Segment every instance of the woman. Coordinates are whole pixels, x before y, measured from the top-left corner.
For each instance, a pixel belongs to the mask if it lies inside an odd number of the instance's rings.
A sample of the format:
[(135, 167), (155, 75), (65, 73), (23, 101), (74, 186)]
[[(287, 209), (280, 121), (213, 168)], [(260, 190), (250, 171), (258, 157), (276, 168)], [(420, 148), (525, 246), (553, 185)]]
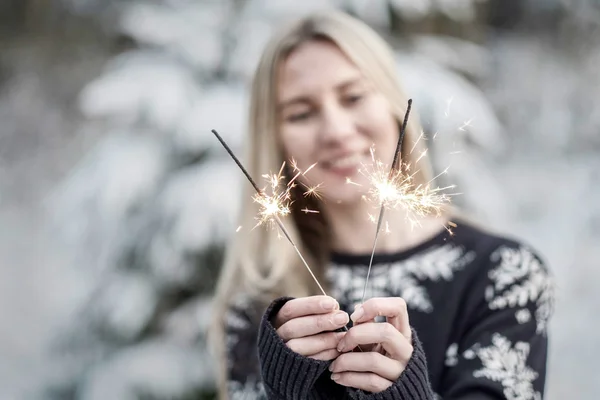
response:
[[(369, 183), (358, 171), (361, 164), (369, 165), (372, 145), (377, 157), (390, 165), (408, 101), (396, 78), (393, 54), (380, 37), (364, 24), (342, 13), (330, 12), (307, 16), (274, 37), (262, 56), (254, 78), (251, 95), (250, 134), (245, 161), (251, 175), (257, 177), (280, 168), (283, 161), (293, 159), (302, 171), (316, 162), (316, 166), (299, 179), (304, 185), (321, 184), (319, 199), (303, 195), (301, 184), (295, 188), (292, 215), (283, 222), (331, 297), (321, 295), (294, 250), (278, 231), (260, 228), (244, 234), (238, 233), (231, 244), (217, 291), (214, 339), (220, 347), (220, 398), (319, 399), (432, 399), (541, 399), (544, 390), (547, 347), (546, 327), (552, 308), (552, 285), (543, 263), (533, 251), (519, 242), (487, 233), (447, 212), (420, 218), (416, 229), (401, 208), (385, 211), (390, 232), (380, 236), (372, 269), (367, 300), (360, 304), (376, 227), (366, 216), (374, 210), (363, 198)], [(429, 182), (432, 173), (424, 158), (416, 162), (424, 141), (416, 143), (420, 129), (413, 112), (409, 120), (401, 154), (401, 161), (412, 164), (416, 184)], [(246, 184), (240, 225), (254, 226), (259, 206), (249, 200), (253, 189)], [(458, 224), (451, 235), (444, 227), (450, 218)], [(320, 211), (316, 214), (301, 212), (305, 207)]]

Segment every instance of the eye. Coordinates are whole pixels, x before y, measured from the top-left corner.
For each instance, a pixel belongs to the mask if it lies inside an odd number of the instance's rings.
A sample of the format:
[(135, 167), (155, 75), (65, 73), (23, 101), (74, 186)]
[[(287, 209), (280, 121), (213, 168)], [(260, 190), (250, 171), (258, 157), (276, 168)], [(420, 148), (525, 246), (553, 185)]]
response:
[(365, 96), (365, 95), (361, 93), (357, 93), (355, 94), (351, 94), (344, 96), (343, 101), (347, 104), (354, 104), (360, 102)]
[(286, 117), (287, 122), (300, 122), (308, 119), (312, 115), (312, 111), (303, 111), (305, 112), (300, 112), (292, 114)]

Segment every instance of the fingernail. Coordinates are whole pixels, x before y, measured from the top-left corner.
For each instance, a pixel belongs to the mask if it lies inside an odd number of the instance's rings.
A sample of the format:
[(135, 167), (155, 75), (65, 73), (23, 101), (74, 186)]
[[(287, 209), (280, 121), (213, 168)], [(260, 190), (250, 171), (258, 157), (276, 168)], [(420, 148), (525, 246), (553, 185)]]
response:
[(335, 381), (339, 379), (340, 375), (335, 373), (331, 375), (331, 379)]
[(321, 303), (322, 308), (326, 310), (332, 310), (337, 306), (337, 302), (333, 299), (332, 298), (329, 298), (322, 300)]
[(351, 318), (353, 322), (355, 322), (359, 320), (364, 314), (364, 310), (362, 307), (358, 307), (353, 313), (350, 318)]
[(338, 312), (334, 317), (333, 319), (335, 324), (346, 324), (348, 321), (348, 315), (344, 312)]
[(341, 351), (342, 353), (345, 347), (345, 343), (344, 345), (343, 341), (338, 342), (337, 351), (341, 353)]
[(333, 371), (334, 367), (333, 368), (333, 363), (331, 363), (328, 368), (330, 370), (328, 371)]

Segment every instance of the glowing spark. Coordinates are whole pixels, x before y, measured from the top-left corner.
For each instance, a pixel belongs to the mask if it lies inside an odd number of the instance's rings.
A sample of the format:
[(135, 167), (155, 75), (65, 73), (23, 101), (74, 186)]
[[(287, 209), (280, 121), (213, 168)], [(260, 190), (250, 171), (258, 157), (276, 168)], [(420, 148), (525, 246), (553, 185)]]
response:
[[(415, 142), (411, 150), (410, 149), (410, 154), (412, 154), (412, 153), (421, 139), (425, 139), (425, 135), (423, 130), (421, 130), (421, 134), (420, 135)], [(373, 155), (373, 152), (370, 153)]]
[[(432, 214), (440, 215), (444, 205), (450, 201), (450, 195), (442, 192), (455, 187), (453, 185), (441, 188), (439, 187), (433, 188), (429, 185), (441, 175), (447, 173), (447, 169), (439, 174), (429, 182), (425, 184), (416, 185), (413, 178), (419, 170), (409, 174), (401, 169), (395, 170), (390, 174), (388, 166), (377, 160), (373, 160), (373, 168), (361, 168), (361, 173), (367, 177), (371, 187), (368, 192), (367, 200), (388, 209), (401, 207), (406, 210), (410, 221), (416, 222), (417, 217), (423, 217)], [(419, 158), (420, 160), (424, 155), (425, 151)]]
[(360, 184), (352, 181), (351, 178), (347, 177), (346, 179), (346, 183), (348, 184), (352, 184), (357, 186), (361, 186)]
[(240, 226), (238, 226), (235, 232), (237, 232), (235, 233), (239, 232), (242, 228), (241, 224)]
[(427, 153), (428, 149), (425, 149), (417, 159), (415, 162), (415, 164), (419, 162)]
[(297, 167), (297, 162), (292, 158), (290, 162), (290, 165), (292, 169), (294, 172), (299, 170), (298, 165)]
[(447, 107), (445, 112), (445, 116), (448, 117), (450, 112), (450, 106), (453, 100), (453, 97), (450, 97), (447, 101)]
[(305, 197), (312, 196), (318, 199), (319, 199), (322, 197), (320, 193), (318, 191), (322, 184), (320, 182), (318, 185), (310, 187), (304, 192), (304, 195)]
[(470, 120), (465, 121), (462, 126), (461, 125), (458, 129), (462, 131), (463, 131), (467, 130), (464, 128), (471, 126), (472, 119), (468, 119)]
[(451, 228), (449, 228), (444, 225), (445, 230), (446, 229), (450, 236), (454, 236), (454, 232), (452, 230), (452, 228), (455, 228), (458, 226), (454, 223), (455, 222), (449, 221), (447, 223)]

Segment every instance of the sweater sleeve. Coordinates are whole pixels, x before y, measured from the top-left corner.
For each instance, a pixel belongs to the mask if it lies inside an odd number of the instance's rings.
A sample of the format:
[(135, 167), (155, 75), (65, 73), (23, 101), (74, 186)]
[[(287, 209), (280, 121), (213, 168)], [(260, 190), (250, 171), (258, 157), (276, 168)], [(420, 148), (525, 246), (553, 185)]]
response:
[(260, 318), (260, 310), (248, 299), (243, 296), (239, 296), (232, 305), (230, 305), (224, 317), (225, 327), (226, 360), (227, 366), (227, 390), (229, 400), (248, 399), (259, 400), (268, 399), (261, 378), (256, 348), (257, 334)]
[(486, 276), (474, 285), (473, 291), (479, 298), (469, 327), (454, 343), (450, 344), (446, 353), (445, 372), (439, 392), (444, 400), (490, 399), (541, 400), (544, 394), (548, 342), (546, 328), (553, 310), (554, 298), (553, 282), (542, 260), (529, 248), (516, 244), (508, 244), (500, 247), (491, 254)]
[(272, 319), (286, 302), (292, 298), (279, 298), (272, 302), (264, 314), (259, 329), (258, 350), (261, 372), (265, 389), (268, 395), (268, 399), (286, 400), (307, 399), (313, 400), (338, 399), (346, 398), (345, 390), (330, 379), (330, 373), (327, 369), (331, 362), (315, 360), (296, 353), (289, 349), (279, 336), (271, 323)]

